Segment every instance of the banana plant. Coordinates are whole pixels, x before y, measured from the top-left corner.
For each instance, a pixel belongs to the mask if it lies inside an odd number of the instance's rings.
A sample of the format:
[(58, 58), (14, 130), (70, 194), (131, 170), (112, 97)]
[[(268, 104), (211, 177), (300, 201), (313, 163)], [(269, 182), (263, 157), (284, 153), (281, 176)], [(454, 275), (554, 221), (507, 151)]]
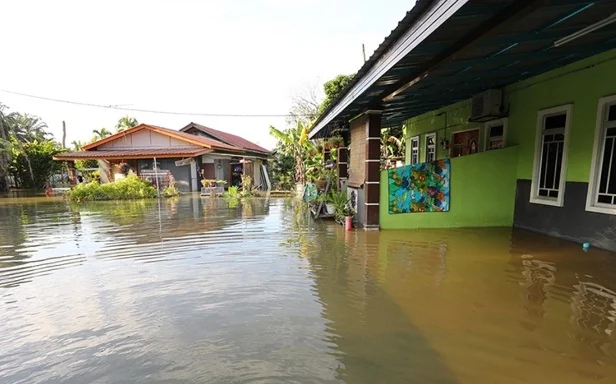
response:
[(270, 134), (278, 140), (283, 151), (295, 160), (295, 182), (299, 184), (306, 184), (306, 179), (307, 169), (312, 166), (317, 156), (317, 152), (312, 142), (308, 140), (308, 132), (307, 127), (298, 122), (296, 127), (281, 131), (270, 125)]

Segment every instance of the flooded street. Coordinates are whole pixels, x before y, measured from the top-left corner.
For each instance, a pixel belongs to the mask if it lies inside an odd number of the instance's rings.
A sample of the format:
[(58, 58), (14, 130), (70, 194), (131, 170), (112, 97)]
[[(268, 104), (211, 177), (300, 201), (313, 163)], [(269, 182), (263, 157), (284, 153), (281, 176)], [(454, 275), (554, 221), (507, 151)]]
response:
[(332, 223), (311, 222), (303, 212), (295, 213), (291, 201), (258, 199), (231, 209), (223, 201), (185, 197), (178, 200), (70, 205), (59, 199), (0, 199), (0, 383), (417, 383), (615, 383), (616, 375), (616, 255), (535, 234), (507, 229), (425, 230), (366, 232), (346, 232)]

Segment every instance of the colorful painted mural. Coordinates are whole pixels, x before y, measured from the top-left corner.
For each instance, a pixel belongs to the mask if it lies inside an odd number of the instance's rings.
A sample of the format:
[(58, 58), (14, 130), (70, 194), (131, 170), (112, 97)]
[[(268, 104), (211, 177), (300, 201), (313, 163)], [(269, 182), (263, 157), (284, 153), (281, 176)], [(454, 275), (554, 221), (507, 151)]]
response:
[(449, 185), (451, 165), (449, 158), (436, 161), (404, 166), (399, 168), (391, 169), (388, 172), (388, 188), (389, 213), (434, 212), (440, 212), (449, 211)]

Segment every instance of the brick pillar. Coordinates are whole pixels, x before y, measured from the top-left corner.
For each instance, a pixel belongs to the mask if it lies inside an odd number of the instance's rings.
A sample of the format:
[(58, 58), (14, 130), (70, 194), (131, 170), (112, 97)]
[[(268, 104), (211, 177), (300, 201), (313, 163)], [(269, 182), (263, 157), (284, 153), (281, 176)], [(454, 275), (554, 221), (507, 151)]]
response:
[(341, 147), (337, 149), (337, 163), (338, 185), (341, 190), (342, 185), (346, 185), (346, 183), (348, 176), (348, 153), (347, 148)]
[(366, 229), (379, 229), (380, 170), (380, 150), (381, 128), (381, 111), (366, 111), (366, 121), (365, 130), (366, 134), (365, 167), (364, 202), (365, 206), (364, 213), (364, 223)]

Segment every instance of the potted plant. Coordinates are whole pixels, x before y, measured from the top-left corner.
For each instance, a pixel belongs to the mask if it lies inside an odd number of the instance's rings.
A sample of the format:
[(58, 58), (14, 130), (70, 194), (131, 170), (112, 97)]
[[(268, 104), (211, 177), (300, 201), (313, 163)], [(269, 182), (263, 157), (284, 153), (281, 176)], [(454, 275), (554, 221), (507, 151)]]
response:
[(336, 211), (336, 208), (331, 198), (331, 194), (320, 194), (317, 198), (317, 202), (322, 203), (324, 204), (326, 213), (329, 215), (334, 215)]
[(342, 137), (333, 137), (331, 138), (330, 139), (330, 143), (331, 147), (335, 149), (339, 148), (343, 145), (343, 141)]
[(334, 214), (337, 218), (343, 215), (343, 212), (348, 202), (348, 198), (346, 192), (342, 191), (332, 191), (328, 196), (328, 202), (333, 205), (334, 210)]
[(348, 230), (352, 229), (353, 223), (353, 217), (355, 216), (356, 212), (350, 205), (350, 203), (346, 203), (344, 210), (343, 208), (342, 214), (344, 217), (344, 223), (346, 230)]

